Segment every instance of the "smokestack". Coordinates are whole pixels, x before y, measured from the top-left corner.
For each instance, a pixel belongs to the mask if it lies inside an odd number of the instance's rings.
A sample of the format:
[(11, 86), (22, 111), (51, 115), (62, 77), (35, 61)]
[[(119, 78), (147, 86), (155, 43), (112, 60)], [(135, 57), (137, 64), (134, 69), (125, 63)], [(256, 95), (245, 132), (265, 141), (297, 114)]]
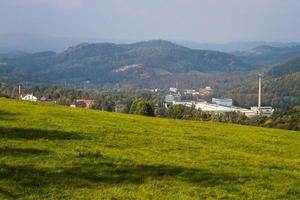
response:
[(21, 92), (21, 86), (20, 84), (18, 90), (19, 96), (20, 98)]
[(261, 108), (261, 86), (262, 78), (262, 74), (259, 74), (259, 84), (258, 99), (258, 108)]

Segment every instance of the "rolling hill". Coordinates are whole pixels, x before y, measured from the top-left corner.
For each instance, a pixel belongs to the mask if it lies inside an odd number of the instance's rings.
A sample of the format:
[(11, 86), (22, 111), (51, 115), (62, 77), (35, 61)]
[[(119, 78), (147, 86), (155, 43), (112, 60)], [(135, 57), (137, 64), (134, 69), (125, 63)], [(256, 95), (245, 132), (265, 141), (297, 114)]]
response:
[[(287, 108), (291, 106), (300, 105), (300, 72), (296, 72), (298, 73), (293, 73), (289, 74), (279, 77), (266, 77), (262, 85), (262, 97), (263, 105), (269, 106), (273, 106), (275, 108)], [(250, 84), (244, 84), (238, 87), (223, 92), (223, 95), (228, 96), (234, 99), (236, 104), (246, 107), (250, 107), (257, 104), (257, 94), (258, 88), (257, 81)]]
[(254, 67), (260, 67), (266, 65), (274, 64), (288, 60), (300, 53), (300, 46), (299, 44), (297, 45), (289, 46), (277, 47), (262, 45), (247, 51), (241, 51), (233, 52), (233, 55), (237, 56), (239, 59), (248, 64)]
[(300, 72), (300, 54), (299, 54), (293, 58), (281, 63), (274, 65), (269, 69), (268, 74), (269, 75), (273, 77), (281, 77), (286, 75), (295, 73)]
[(212, 72), (216, 71), (223, 72), (242, 71), (248, 69), (248, 66), (232, 55), (215, 51), (198, 50), (194, 50), (165, 41), (155, 40), (154, 41), (142, 42), (131, 44), (124, 44), (120, 45), (109, 43), (103, 43), (91, 44), (85, 43), (72, 47), (61, 53), (49, 52), (43, 52), (31, 54), (20, 58), (10, 59), (1, 59), (0, 75), (14, 77), (16, 80), (34, 83), (61, 83), (66, 81), (72, 83), (78, 83), (89, 80), (92, 84), (114, 83), (143, 80), (146, 80), (158, 75), (162, 71), (166, 74), (170, 74), (187, 73), (191, 71), (208, 72)]
[(234, 52), (249, 52), (250, 50), (260, 46), (283, 47), (287, 47), (300, 45), (300, 43), (298, 42), (269, 42), (259, 41), (239, 42), (219, 43), (203, 43), (187, 41), (182, 41), (175, 40), (174, 42), (181, 45), (194, 49), (202, 49), (220, 51), (229, 53)]
[[(281, 63), (268, 66), (262, 69), (264, 71), (263, 74), (264, 79), (262, 87), (263, 99), (263, 104), (266, 105), (272, 106), (276, 108), (287, 108), (291, 106), (300, 105), (300, 56), (298, 53), (298, 55)], [(229, 96), (235, 100), (237, 105), (248, 107), (252, 106), (257, 104), (257, 94), (258, 88), (257, 79), (253, 82), (248, 82), (241, 85), (237, 87), (232, 87), (231, 89), (222, 91), (224, 96)]]
[(30, 199), (222, 199), (300, 199), (300, 136), (298, 132), (207, 122), (196, 122), (153, 118), (104, 112), (46, 104), (11, 100), (1, 98), (0, 106), (0, 198), (7, 199), (15, 199), (19, 198)]

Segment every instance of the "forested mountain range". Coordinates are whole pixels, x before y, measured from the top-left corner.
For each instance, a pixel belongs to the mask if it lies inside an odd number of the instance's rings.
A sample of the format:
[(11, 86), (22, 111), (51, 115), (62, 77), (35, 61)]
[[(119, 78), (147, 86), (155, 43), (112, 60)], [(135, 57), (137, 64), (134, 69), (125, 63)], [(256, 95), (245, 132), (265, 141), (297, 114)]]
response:
[(247, 51), (241, 51), (233, 52), (232, 54), (236, 56), (244, 62), (252, 66), (257, 68), (262, 66), (264, 65), (268, 65), (277, 63), (282, 62), (289, 59), (294, 56), (300, 54), (300, 45), (288, 46), (280, 47), (276, 47), (264, 45), (262, 45)]
[(233, 55), (215, 51), (199, 50), (193, 50), (167, 41), (157, 40), (141, 42), (130, 44), (97, 43), (93, 44), (85, 43), (72, 47), (61, 53), (50, 52), (43, 52), (26, 55), (22, 57), (1, 59), (0, 76), (6, 76), (13, 77), (17, 80), (35, 83), (60, 83), (66, 81), (73, 83), (88, 81), (94, 84), (113, 83), (120, 83), (128, 81), (149, 79), (157, 75), (166, 74), (174, 74), (194, 72), (228, 72), (249, 70), (249, 66), (241, 61)]
[[(300, 55), (299, 55), (282, 63), (271, 66), (266, 71), (263, 75), (263, 101), (264, 105), (269, 105), (279, 108), (277, 107), (285, 108), (291, 106), (300, 104)], [(258, 85), (257, 80), (251, 84), (249, 83), (225, 92), (223, 94), (231, 97), (235, 100), (238, 105), (245, 105), (249, 107), (252, 105), (256, 105), (257, 99)]]
[[(156, 40), (154, 41), (142, 42), (130, 44), (97, 43), (93, 44), (85, 43), (75, 46), (69, 48), (63, 52), (57, 53), (50, 51), (30, 54), (22, 52), (11, 55), (10, 58), (4, 58), (0, 59), (0, 78), (3, 80), (9, 80), (13, 79), (17, 82), (24, 82), (35, 85), (44, 84), (59, 84), (78, 85), (83, 86), (84, 83), (90, 83), (90, 85), (106, 85), (111, 86), (116, 84), (127, 87), (127, 84), (134, 87), (161, 88), (167, 88), (173, 86), (178, 82), (181, 89), (190, 88), (198, 89), (209, 85), (215, 89), (216, 95), (233, 98), (239, 106), (246, 106), (256, 105), (257, 97), (257, 74), (264, 71), (264, 80), (263, 84), (264, 92), (264, 101), (266, 105), (272, 105), (276, 107), (285, 107), (291, 105), (296, 105), (300, 103), (299, 95), (300, 69), (299, 71), (300, 59), (299, 55), (285, 61), (280, 59), (280, 63), (263, 67), (258, 69), (253, 68), (241, 61), (236, 56), (214, 51), (198, 50), (194, 50), (166, 41)], [(289, 48), (283, 47), (289, 52)], [(285, 55), (292, 55), (286, 52)]]
[[(30, 53), (45, 51), (49, 51), (61, 52), (71, 46), (82, 43), (86, 42), (91, 43), (106, 43), (127, 44), (137, 42), (137, 40), (129, 39), (123, 39), (101, 38), (79, 37), (52, 36), (40, 34), (26, 34), (22, 33), (14, 34), (10, 33), (8, 34), (0, 34), (0, 53), (7, 53), (13, 51), (24, 51)], [(226, 52), (247, 51), (251, 49), (259, 46), (264, 45), (275, 47), (286, 47), (291, 46), (300, 45), (300, 42), (276, 42), (254, 41), (246, 42), (248, 41), (233, 42), (223, 43), (201, 42), (189, 41), (177, 40), (173, 40), (174, 43), (193, 49), (201, 49), (217, 51)]]
[[(294, 73), (299, 72), (300, 72), (300, 54), (299, 54), (293, 58), (286, 61), (272, 66), (268, 72), (268, 75), (275, 77), (280, 77), (285, 75)], [(300, 82), (299, 83), (300, 85)]]
[(300, 43), (298, 42), (268, 42), (260, 41), (238, 42), (218, 43), (201, 43), (186, 41), (174, 41), (175, 43), (194, 49), (202, 49), (220, 51), (229, 53), (234, 52), (245, 52), (252, 51), (250, 50), (260, 46), (281, 47), (290, 47), (300, 45)]

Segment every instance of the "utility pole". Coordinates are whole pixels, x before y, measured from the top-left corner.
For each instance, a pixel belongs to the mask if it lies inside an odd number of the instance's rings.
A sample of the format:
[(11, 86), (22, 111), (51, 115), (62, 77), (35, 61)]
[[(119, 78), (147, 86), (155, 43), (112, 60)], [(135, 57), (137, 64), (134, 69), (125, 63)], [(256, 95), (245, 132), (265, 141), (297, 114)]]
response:
[(258, 99), (258, 107), (260, 110), (261, 106), (261, 88), (262, 78), (262, 74), (259, 74), (259, 84)]

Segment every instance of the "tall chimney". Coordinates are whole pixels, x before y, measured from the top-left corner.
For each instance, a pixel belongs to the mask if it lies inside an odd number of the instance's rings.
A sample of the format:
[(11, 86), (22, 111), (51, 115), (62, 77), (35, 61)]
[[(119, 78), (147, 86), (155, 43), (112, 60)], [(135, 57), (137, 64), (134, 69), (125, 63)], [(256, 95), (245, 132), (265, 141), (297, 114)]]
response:
[(261, 106), (261, 86), (262, 78), (262, 74), (259, 74), (259, 84), (258, 99), (258, 107), (260, 110)]
[(19, 96), (20, 98), (21, 92), (21, 86), (20, 84), (18, 90)]

